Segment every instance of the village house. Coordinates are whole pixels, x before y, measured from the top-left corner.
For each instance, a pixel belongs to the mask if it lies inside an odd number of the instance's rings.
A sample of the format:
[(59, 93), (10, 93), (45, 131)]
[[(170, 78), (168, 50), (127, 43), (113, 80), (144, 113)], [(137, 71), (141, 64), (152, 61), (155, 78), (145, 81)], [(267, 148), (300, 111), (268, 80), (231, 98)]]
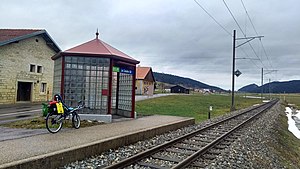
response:
[(153, 73), (151, 67), (142, 67), (138, 66), (136, 69), (136, 94), (141, 95), (148, 95), (152, 96), (154, 93), (154, 85), (155, 81)]
[(0, 29), (0, 104), (12, 104), (20, 102), (40, 102), (50, 100), (52, 95), (54, 63), (50, 58), (61, 50), (45, 30), (37, 29), (36, 30), (30, 29)]
[(189, 94), (190, 93), (190, 89), (184, 87), (179, 85), (174, 85), (176, 86), (171, 87), (171, 93), (182, 93)]

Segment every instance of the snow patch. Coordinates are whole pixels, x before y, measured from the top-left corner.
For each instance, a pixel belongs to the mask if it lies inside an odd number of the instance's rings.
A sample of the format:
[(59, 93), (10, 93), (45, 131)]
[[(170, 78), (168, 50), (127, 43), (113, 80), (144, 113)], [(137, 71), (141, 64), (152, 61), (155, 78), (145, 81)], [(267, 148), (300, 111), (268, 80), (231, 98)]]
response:
[(286, 110), (285, 111), (288, 118), (288, 130), (294, 134), (299, 140), (300, 138), (300, 131), (297, 127), (296, 125), (296, 121), (291, 117), (294, 116), (295, 116), (299, 118), (300, 120), (300, 112), (299, 110), (295, 111), (297, 112), (296, 114), (292, 114), (293, 111), (292, 110), (290, 107), (286, 107)]
[(293, 116), (299, 117), (297, 118), (300, 119), (300, 110), (295, 111), (298, 113)]
[(264, 100), (261, 102), (265, 103), (270, 102), (270, 100)]

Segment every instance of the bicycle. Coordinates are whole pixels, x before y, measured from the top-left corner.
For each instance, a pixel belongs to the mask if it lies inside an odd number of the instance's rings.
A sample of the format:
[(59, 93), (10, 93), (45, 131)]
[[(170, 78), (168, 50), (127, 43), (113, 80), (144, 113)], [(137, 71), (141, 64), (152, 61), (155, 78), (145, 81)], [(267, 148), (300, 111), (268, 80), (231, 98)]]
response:
[[(56, 133), (61, 130), (63, 123), (68, 117), (72, 116), (72, 126), (76, 129), (78, 129), (80, 126), (80, 118), (78, 114), (77, 115), (77, 111), (85, 107), (81, 103), (83, 102), (79, 101), (78, 104), (78, 106), (76, 108), (68, 107), (61, 101), (63, 100), (56, 99), (59, 101), (55, 101), (49, 104), (49, 108), (50, 112), (47, 115), (45, 119), (46, 123), (46, 127), (49, 132), (52, 133)], [(61, 107), (59, 107), (59, 105), (64, 105)], [(59, 110), (59, 109), (63, 109), (64, 110)]]

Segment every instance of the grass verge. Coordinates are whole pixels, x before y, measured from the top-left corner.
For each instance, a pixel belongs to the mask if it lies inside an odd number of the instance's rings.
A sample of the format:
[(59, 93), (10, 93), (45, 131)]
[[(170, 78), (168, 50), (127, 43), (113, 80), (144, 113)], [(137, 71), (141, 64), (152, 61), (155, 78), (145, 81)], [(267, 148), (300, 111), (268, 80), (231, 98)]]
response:
[[(211, 114), (211, 118), (222, 115), (230, 111), (231, 99), (231, 95), (205, 95), (196, 94), (192, 95), (174, 95), (166, 96), (148, 100), (138, 101), (136, 104), (136, 110), (138, 113), (138, 115), (152, 115), (156, 114), (161, 115), (171, 115), (176, 116), (191, 117), (195, 118), (196, 122), (200, 122), (205, 120), (208, 118), (208, 114), (209, 106), (213, 107)], [(245, 108), (261, 102), (260, 99), (250, 99), (244, 98), (240, 96), (235, 96), (235, 104), (237, 109)]]
[(300, 94), (281, 94), (283, 95), (279, 95), (281, 99), (282, 99), (291, 104), (295, 104), (294, 105), (293, 107), (299, 109), (300, 109)]
[[(279, 119), (278, 124), (275, 130), (274, 134), (274, 138), (277, 138), (277, 143), (273, 145), (270, 146), (273, 147), (275, 153), (281, 158), (280, 160), (283, 166), (287, 166), (286, 167), (291, 169), (300, 168), (300, 162), (299, 164), (300, 158), (300, 140), (295, 137), (288, 129), (288, 124), (287, 122), (288, 120), (284, 113), (281, 113)], [(281, 110), (284, 111), (284, 110), (285, 109)]]

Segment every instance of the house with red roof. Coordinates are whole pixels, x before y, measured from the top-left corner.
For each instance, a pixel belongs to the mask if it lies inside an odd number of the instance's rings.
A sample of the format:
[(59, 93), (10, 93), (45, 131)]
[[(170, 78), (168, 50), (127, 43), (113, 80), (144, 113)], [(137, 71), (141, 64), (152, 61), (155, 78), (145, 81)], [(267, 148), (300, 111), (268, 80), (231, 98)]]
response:
[(54, 64), (50, 57), (61, 51), (58, 46), (47, 32), (46, 30), (40, 29), (0, 29), (0, 104), (11, 104), (21, 102), (42, 102), (51, 99), (53, 86), (53, 72)]
[(73, 106), (77, 105), (77, 101), (82, 100), (85, 104), (84, 114), (110, 115), (114, 114), (127, 117), (134, 117), (135, 103), (135, 87), (136, 65), (140, 62), (99, 39), (99, 34), (97, 31), (96, 38), (89, 41), (57, 54), (52, 57), (54, 61), (54, 92), (61, 94), (67, 105)]
[(138, 66), (136, 69), (136, 94), (141, 95), (148, 95), (152, 96), (154, 93), (154, 85), (155, 81), (153, 73), (151, 67), (142, 67)]

